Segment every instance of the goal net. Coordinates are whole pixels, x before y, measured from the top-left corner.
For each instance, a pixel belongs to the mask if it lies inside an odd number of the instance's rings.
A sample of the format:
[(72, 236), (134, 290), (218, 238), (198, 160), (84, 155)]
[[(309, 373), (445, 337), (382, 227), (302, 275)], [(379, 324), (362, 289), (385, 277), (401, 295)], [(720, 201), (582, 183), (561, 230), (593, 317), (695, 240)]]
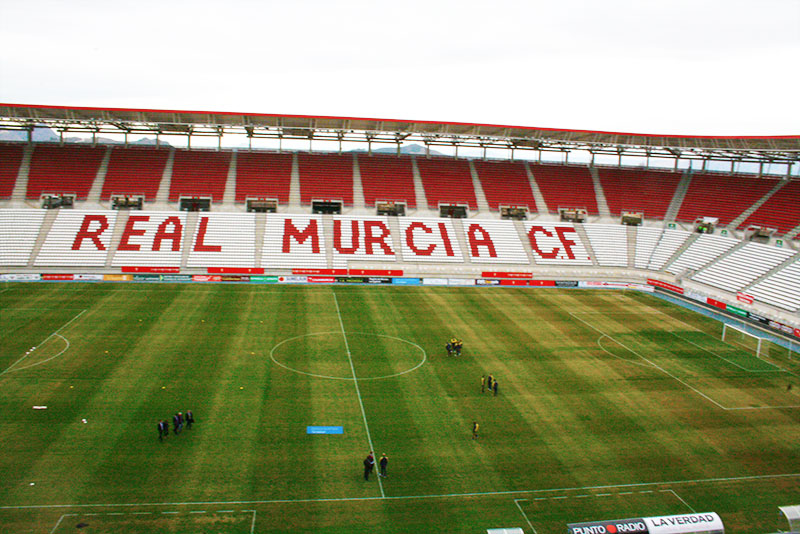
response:
[(764, 339), (735, 326), (723, 322), (722, 341), (732, 345), (738, 346), (754, 354), (760, 358), (762, 355), (762, 347)]

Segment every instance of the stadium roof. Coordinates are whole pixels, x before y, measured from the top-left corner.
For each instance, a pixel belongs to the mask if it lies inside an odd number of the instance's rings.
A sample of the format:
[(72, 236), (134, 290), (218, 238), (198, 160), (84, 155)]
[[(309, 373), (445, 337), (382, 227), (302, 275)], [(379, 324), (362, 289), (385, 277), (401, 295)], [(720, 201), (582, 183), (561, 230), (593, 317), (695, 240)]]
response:
[(31, 130), (38, 125), (50, 127), (59, 132), (79, 132), (152, 135), (221, 136), (228, 134), (242, 134), (252, 138), (275, 138), (390, 143), (417, 140), (429, 145), (439, 145), (569, 152), (573, 150), (583, 150), (596, 154), (611, 154), (621, 156), (678, 158), (791, 164), (800, 161), (800, 136), (704, 136), (627, 133), (449, 122), (365, 118), (196, 111), (29, 105), (0, 103), (0, 130)]

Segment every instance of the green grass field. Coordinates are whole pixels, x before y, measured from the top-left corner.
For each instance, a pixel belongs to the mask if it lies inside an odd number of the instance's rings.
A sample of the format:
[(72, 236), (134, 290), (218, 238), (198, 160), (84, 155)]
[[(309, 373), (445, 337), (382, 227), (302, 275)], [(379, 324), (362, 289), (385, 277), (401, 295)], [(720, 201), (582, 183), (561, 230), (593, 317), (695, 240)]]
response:
[[(527, 533), (564, 533), (568, 522), (712, 511), (719, 513), (729, 533), (774, 532), (787, 527), (776, 507), (800, 502), (800, 366), (797, 359), (775, 356), (769, 361), (720, 342), (721, 324), (646, 294), (614, 291), (238, 285), (37, 284), (6, 284), (0, 291), (0, 527), (2, 533), (309, 533), (484, 532), (488, 528), (519, 526)], [(155, 421), (191, 408), (196, 425), (159, 443)], [(370, 449), (389, 455), (389, 478), (364, 481), (362, 461)], [(443, 344), (454, 334), (465, 341), (462, 358), (446, 357)], [(499, 381), (499, 396), (480, 393), (480, 376), (491, 372)], [(308, 425), (343, 425), (342, 435), (308, 435)], [(473, 420), (482, 426), (478, 441), (470, 435)]]

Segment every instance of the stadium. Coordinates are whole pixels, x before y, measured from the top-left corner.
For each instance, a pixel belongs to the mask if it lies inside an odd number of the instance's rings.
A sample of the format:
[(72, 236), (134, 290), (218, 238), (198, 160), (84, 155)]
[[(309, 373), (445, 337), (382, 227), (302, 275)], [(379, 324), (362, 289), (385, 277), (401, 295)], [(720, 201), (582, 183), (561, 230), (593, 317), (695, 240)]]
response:
[[(202, 532), (229, 533), (314, 532), (737, 533), (800, 532), (800, 136), (722, 137), (672, 136), (409, 120), (190, 111), (0, 104), (0, 380), (3, 421), (0, 427), (0, 523), (4, 532)], [(156, 431), (157, 422), (193, 411), (196, 424)], [(369, 453), (389, 458), (385, 477), (361, 465)], [(444, 349), (451, 337), (464, 343), (460, 357)]]

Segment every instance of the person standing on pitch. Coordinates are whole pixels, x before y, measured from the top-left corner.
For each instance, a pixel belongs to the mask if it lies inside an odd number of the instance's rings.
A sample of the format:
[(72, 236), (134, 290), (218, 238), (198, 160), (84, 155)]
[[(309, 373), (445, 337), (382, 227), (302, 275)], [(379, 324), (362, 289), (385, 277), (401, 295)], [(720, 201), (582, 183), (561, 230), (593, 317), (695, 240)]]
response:
[(369, 481), (369, 476), (373, 470), (375, 462), (373, 452), (370, 452), (363, 462), (364, 466), (364, 477), (365, 481)]
[(380, 477), (387, 477), (387, 471), (388, 459), (385, 453), (383, 453), (381, 458), (379, 462), (380, 471), (379, 474)]
[(478, 423), (474, 421), (473, 423), (472, 432), (472, 437), (473, 441), (478, 439), (479, 425)]
[(493, 383), (493, 390), (494, 396), (497, 396), (498, 392), (498, 381), (495, 379)]
[(486, 382), (486, 378), (485, 375), (482, 375), (481, 378), (481, 392), (484, 393), (485, 391)]
[(487, 380), (487, 386), (490, 392), (492, 391), (494, 379), (492, 375), (493, 374), (489, 374)]
[(158, 437), (159, 441), (163, 441), (163, 429), (162, 422), (160, 419), (157, 424), (158, 433)]
[(187, 410), (186, 415), (185, 413), (186, 426), (187, 430), (190, 430), (194, 421), (194, 419), (193, 414), (191, 410)]

